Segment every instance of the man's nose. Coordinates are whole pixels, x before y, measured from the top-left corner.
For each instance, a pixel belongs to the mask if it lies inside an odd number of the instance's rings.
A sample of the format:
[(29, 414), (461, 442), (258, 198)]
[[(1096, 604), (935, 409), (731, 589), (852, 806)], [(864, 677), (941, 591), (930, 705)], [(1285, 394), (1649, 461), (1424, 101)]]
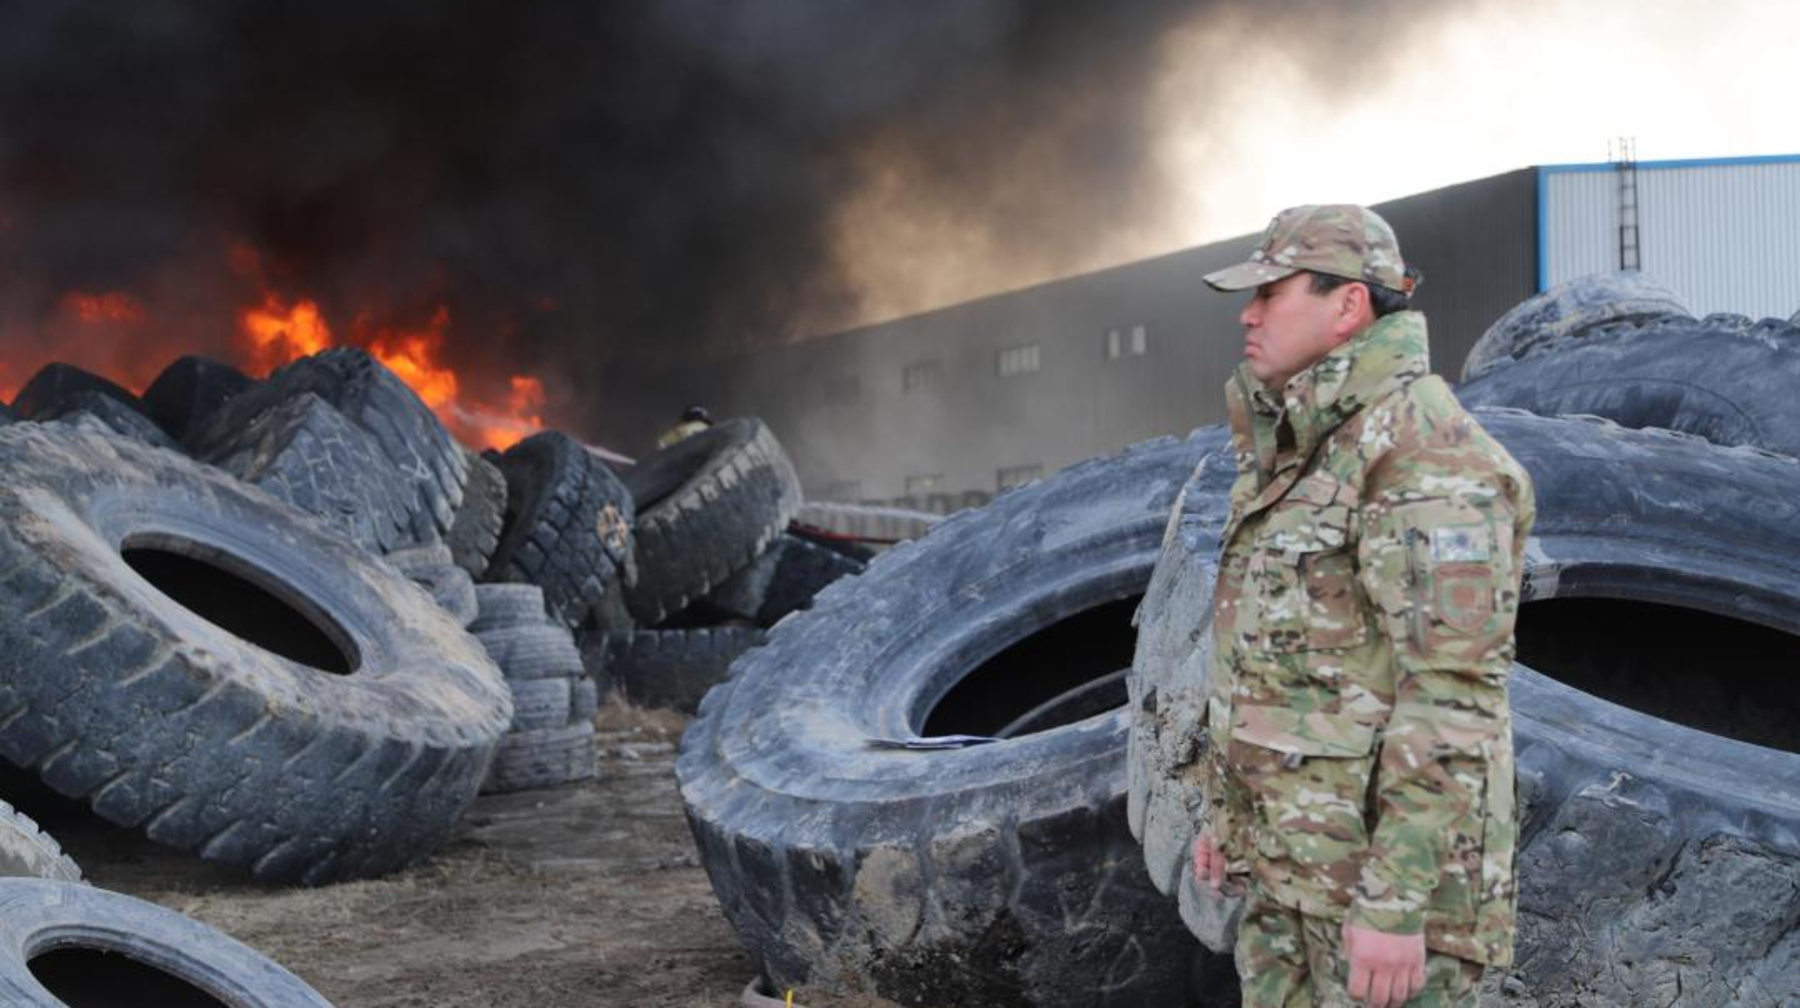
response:
[(1244, 305), (1239, 317), (1240, 324), (1248, 328), (1256, 325), (1259, 314), (1257, 310), (1257, 300), (1253, 298)]

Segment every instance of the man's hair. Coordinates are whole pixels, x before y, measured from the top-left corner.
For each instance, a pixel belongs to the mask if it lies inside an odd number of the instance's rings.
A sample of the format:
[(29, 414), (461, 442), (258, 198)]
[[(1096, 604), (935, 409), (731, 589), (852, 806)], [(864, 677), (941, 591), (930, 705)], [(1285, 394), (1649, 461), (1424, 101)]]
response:
[[(1366, 282), (1369, 291), (1371, 306), (1375, 317), (1379, 318), (1410, 308), (1410, 295), (1381, 285), (1362, 281), (1354, 281), (1346, 277), (1309, 271), (1309, 291), (1315, 295), (1322, 295), (1351, 282)], [(1415, 286), (1423, 277), (1415, 267), (1407, 266), (1404, 274), (1414, 280)]]

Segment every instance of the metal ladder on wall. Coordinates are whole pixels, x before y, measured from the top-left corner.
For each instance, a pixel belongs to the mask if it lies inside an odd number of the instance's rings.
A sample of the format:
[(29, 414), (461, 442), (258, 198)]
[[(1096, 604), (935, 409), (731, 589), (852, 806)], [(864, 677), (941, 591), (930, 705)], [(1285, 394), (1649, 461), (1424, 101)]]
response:
[(1635, 154), (1635, 138), (1621, 137), (1616, 140), (1616, 153), (1609, 151), (1609, 158), (1615, 166), (1618, 189), (1619, 252), (1618, 267), (1621, 271), (1639, 271), (1641, 267), (1639, 236), (1637, 165)]

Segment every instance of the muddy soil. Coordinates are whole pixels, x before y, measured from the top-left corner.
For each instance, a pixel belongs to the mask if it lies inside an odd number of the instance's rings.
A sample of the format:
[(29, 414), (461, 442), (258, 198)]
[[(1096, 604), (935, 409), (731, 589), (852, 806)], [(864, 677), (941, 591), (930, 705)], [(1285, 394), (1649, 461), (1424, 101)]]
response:
[(257, 948), (306, 980), (340, 1008), (566, 1008), (613, 1005), (641, 1008), (725, 1008), (736, 1005), (756, 971), (724, 919), (694, 852), (673, 773), (674, 752), (684, 718), (609, 704), (601, 711), (601, 764), (599, 778), (586, 784), (478, 799), (446, 845), (424, 864), (388, 878), (309, 889), (265, 886), (149, 842), (72, 806), (24, 802), (76, 859), (91, 882), (187, 913)]

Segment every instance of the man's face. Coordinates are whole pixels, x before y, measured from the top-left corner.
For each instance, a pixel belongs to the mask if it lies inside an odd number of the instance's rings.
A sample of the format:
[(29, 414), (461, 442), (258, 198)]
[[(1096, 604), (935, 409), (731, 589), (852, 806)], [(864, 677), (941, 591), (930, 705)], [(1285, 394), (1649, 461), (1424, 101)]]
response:
[(1258, 286), (1239, 318), (1245, 329), (1245, 355), (1253, 375), (1267, 387), (1279, 391), (1290, 378), (1314, 364), (1341, 342), (1334, 334), (1342, 307), (1338, 295), (1346, 288), (1340, 287), (1322, 295), (1310, 292), (1311, 275), (1302, 271), (1278, 281)]

